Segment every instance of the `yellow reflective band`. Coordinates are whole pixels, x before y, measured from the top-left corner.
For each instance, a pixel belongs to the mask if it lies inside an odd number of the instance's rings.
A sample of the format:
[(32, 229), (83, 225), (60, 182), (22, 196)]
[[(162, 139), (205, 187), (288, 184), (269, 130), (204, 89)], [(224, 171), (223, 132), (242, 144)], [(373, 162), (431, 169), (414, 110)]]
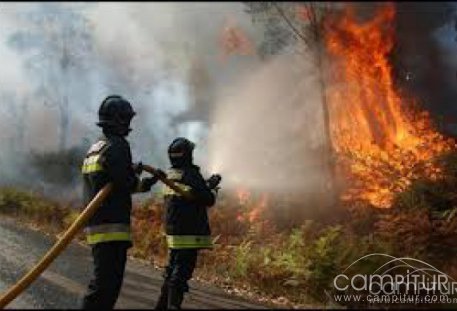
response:
[[(169, 187), (165, 185), (163, 185), (162, 190), (162, 195), (165, 196), (182, 196), (180, 195), (182, 194), (178, 193)], [(192, 189), (190, 186), (175, 182), (176, 186), (183, 190), (183, 191), (188, 192)]]
[(87, 236), (87, 240), (88, 244), (94, 244), (103, 242), (116, 241), (131, 241), (131, 233), (129, 232), (107, 232), (109, 233), (104, 233), (88, 234)]
[(97, 172), (98, 171), (102, 171), (103, 169), (103, 168), (100, 164), (96, 163), (97, 164), (87, 165), (83, 165), (82, 169), (82, 173), (86, 174), (91, 173)]
[(95, 156), (91, 156), (85, 159), (82, 168), (82, 172), (83, 174), (87, 174), (103, 170), (103, 168), (99, 161), (100, 156), (98, 155), (93, 155)]
[(200, 248), (213, 248), (213, 244), (210, 236), (203, 236), (181, 235), (167, 235), (167, 244), (169, 248), (177, 249)]
[(94, 164), (97, 163), (100, 157), (99, 155), (95, 155), (91, 156), (85, 159), (85, 161), (84, 161), (86, 165)]
[(168, 169), (166, 173), (168, 179), (173, 179), (171, 180), (177, 181), (181, 180), (183, 176), (183, 172), (181, 170), (173, 169)]

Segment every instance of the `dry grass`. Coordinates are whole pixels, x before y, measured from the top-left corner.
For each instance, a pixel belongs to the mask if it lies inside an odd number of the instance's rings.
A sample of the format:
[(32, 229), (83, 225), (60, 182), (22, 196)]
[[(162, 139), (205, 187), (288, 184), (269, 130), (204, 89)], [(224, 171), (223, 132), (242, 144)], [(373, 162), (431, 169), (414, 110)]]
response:
[[(439, 181), (418, 180), (396, 197), (393, 208), (388, 210), (377, 210), (365, 202), (353, 202), (347, 208), (351, 217), (330, 225), (316, 220), (290, 221), (295, 224), (286, 228), (276, 224), (272, 213), (261, 213), (253, 223), (248, 220), (251, 211), (259, 205), (255, 199), (242, 204), (232, 198), (223, 197), (210, 212), (213, 236), (218, 238), (215, 250), (202, 252), (195, 276), (230, 289), (238, 288), (259, 297), (268, 297), (289, 306), (303, 306), (317, 303), (330, 304), (333, 278), (355, 260), (366, 254), (375, 252), (386, 253), (396, 256), (411, 256), (418, 259), (423, 259), (456, 278), (454, 253), (457, 248), (457, 217), (438, 219), (457, 205), (457, 154), (449, 154), (439, 159), (447, 173)], [(37, 194), (8, 188), (0, 190), (0, 212), (20, 218), (24, 218), (58, 232), (67, 228), (77, 214), (77, 210), (45, 198)], [(162, 225), (163, 210), (160, 203), (152, 199), (133, 208), (132, 219), (134, 239), (133, 256), (144, 259), (158, 266), (164, 266), (167, 253)], [(360, 272), (372, 270), (379, 266), (379, 262), (371, 261), (359, 266)]]

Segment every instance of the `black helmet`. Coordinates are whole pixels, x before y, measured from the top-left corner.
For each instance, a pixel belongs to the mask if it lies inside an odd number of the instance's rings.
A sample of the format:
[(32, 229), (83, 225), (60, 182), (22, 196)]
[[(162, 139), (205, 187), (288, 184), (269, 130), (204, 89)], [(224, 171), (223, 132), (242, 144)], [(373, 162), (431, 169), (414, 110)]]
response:
[(174, 139), (170, 145), (168, 149), (168, 153), (170, 161), (173, 167), (177, 167), (184, 166), (192, 164), (192, 154), (195, 147), (194, 143), (187, 139), (182, 137), (177, 137), (179, 138)]
[(110, 132), (122, 135), (127, 135), (131, 131), (130, 126), (131, 119), (136, 115), (130, 103), (119, 95), (110, 95), (104, 99), (100, 107), (98, 112), (99, 118), (99, 122), (97, 122), (97, 125)]

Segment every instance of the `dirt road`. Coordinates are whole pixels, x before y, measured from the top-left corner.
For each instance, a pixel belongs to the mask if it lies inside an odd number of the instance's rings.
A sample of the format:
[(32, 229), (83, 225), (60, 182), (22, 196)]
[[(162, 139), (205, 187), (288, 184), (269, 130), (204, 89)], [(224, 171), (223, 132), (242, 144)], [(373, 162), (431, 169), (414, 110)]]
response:
[[(87, 284), (91, 274), (91, 260), (89, 248), (73, 243), (64, 252), (26, 291), (6, 308), (49, 309), (78, 309)], [(33, 266), (52, 245), (55, 239), (38, 232), (20, 226), (11, 219), (0, 219), (0, 292), (4, 291), (24, 274), (29, 268)], [(153, 309), (159, 293), (162, 280), (160, 271), (134, 260), (129, 259), (127, 266), (126, 276), (116, 308), (129, 309)], [(261, 309), (265, 307), (228, 295), (220, 289), (206, 286), (191, 281), (191, 291), (186, 297), (183, 304), (183, 308), (216, 309)]]

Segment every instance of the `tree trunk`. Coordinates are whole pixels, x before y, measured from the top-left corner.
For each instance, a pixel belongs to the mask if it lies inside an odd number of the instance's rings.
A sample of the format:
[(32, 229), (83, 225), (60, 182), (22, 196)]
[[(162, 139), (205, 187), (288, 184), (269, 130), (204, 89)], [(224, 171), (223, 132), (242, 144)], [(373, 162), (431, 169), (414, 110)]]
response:
[(59, 106), (60, 118), (59, 139), (59, 150), (62, 151), (66, 149), (67, 147), (68, 138), (69, 132), (69, 109), (68, 96), (64, 94), (62, 103)]
[(315, 38), (319, 38), (316, 43), (316, 50), (317, 66), (319, 77), (320, 92), (322, 104), (325, 147), (325, 163), (327, 171), (327, 178), (326, 189), (330, 195), (329, 207), (336, 206), (339, 196), (337, 192), (336, 181), (335, 158), (330, 131), (330, 115), (326, 92), (327, 89), (325, 81), (324, 51), (322, 39), (320, 36)]
[(273, 3), (278, 12), (293, 32), (311, 51), (314, 51), (317, 61), (316, 67), (317, 66), (322, 106), (324, 122), (324, 139), (325, 148), (324, 153), (325, 161), (324, 165), (327, 171), (327, 181), (325, 187), (326, 192), (330, 194), (330, 199), (328, 203), (328, 207), (336, 206), (339, 196), (337, 192), (336, 181), (336, 168), (335, 157), (330, 134), (330, 117), (328, 104), (326, 94), (324, 55), (325, 52), (323, 47), (324, 41), (324, 37), (322, 21), (317, 15), (319, 10), (315, 3), (308, 4), (307, 9), (309, 13), (311, 32), (311, 37), (305, 35), (297, 29), (284, 12), (276, 3)]

